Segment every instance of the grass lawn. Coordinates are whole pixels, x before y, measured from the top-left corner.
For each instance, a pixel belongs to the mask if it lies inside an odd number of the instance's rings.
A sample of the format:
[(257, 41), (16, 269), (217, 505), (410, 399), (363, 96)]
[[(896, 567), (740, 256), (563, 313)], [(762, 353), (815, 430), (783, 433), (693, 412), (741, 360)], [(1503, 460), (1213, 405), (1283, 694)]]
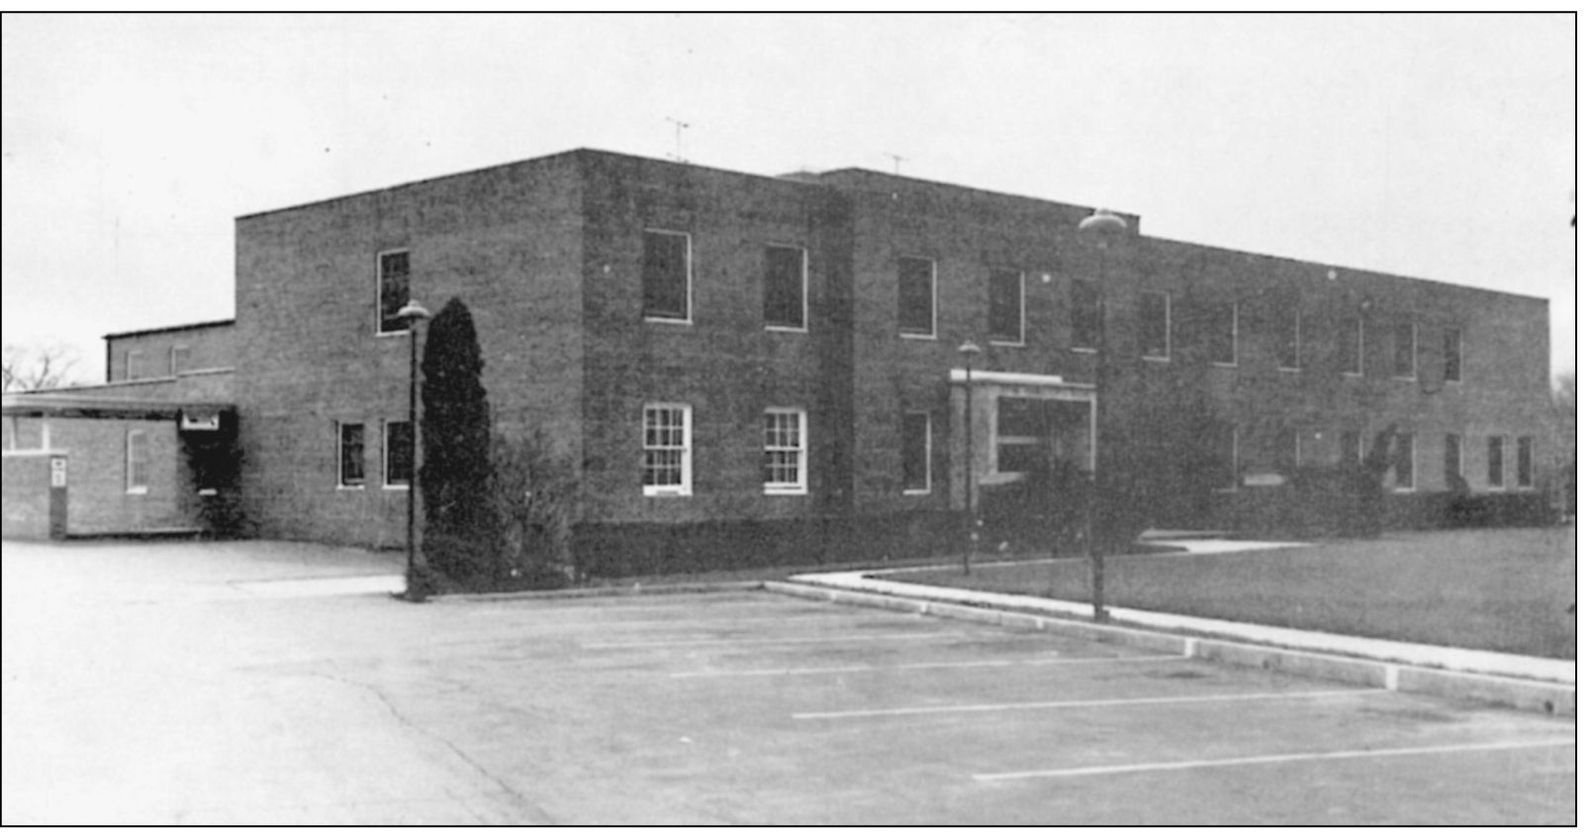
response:
[[(1524, 529), (1389, 533), (1381, 539), (1327, 542), (1309, 547), (1215, 555), (1117, 556), (1107, 559), (1106, 597), (1108, 605), (1336, 633), (1567, 659), (1575, 659), (1575, 617), (1567, 611), (1575, 596), (1574, 528), (1567, 527)], [(1081, 601), (1089, 600), (1087, 563), (1076, 559), (1008, 566), (977, 565), (970, 577), (947, 569), (891, 575), (896, 580)]]

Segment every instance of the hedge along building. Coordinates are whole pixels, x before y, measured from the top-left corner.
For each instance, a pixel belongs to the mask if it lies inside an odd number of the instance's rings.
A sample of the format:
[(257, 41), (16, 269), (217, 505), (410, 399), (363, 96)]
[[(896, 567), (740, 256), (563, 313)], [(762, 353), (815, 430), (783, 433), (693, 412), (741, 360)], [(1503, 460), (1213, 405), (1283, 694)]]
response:
[[(1539, 450), (1549, 397), (1547, 301), (1147, 237), (1131, 213), (1124, 233), (1100, 249), (1077, 229), (1091, 209), (860, 170), (764, 177), (582, 150), (238, 218), (235, 402), (237, 406), (246, 514), (261, 535), (379, 546), (402, 544), (410, 462), (405, 453), (409, 335), (392, 315), (410, 297), (434, 309), (458, 295), (475, 316), (496, 427), (510, 436), (541, 430), (577, 472), (575, 549), (585, 571), (611, 573), (739, 563), (895, 556), (958, 545), (966, 453), (989, 512), (1007, 486), (1034, 480), (1038, 470), (1103, 468), (1134, 480), (1146, 458), (1128, 453), (1149, 438), (1188, 438), (1210, 463), (1189, 480), (1203, 500), (1149, 509), (1152, 523), (1224, 525), (1289, 511), (1295, 493), (1279, 485), (1301, 465), (1327, 465), (1366, 452), (1377, 430), (1397, 426), (1389, 510), (1398, 524), (1431, 523), (1452, 471), (1507, 501), (1534, 497), (1544, 469)], [(960, 344), (980, 346), (966, 381)], [(966, 450), (963, 402), (972, 402)]]

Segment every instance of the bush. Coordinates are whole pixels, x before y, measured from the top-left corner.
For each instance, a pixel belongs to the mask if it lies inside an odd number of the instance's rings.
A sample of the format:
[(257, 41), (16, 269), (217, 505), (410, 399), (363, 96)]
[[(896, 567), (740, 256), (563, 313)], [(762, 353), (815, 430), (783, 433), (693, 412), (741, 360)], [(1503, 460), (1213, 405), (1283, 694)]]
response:
[(423, 464), (418, 475), (425, 509), (424, 553), (427, 564), (445, 579), (472, 587), (498, 580), (501, 561), (497, 555), (498, 531), (489, 484), (491, 473), (489, 454), (491, 424), (486, 395), (480, 380), (483, 363), (471, 313), (458, 298), (451, 299), (428, 327), (422, 369), (424, 377), (420, 392), (425, 414), (422, 424)]
[(563, 587), (581, 578), (572, 557), (571, 541), (578, 484), (574, 465), (568, 457), (556, 453), (544, 435), (539, 431), (519, 438), (496, 434), (492, 446), (490, 491), (499, 525), (498, 552), (504, 564), (498, 575), (511, 586), (541, 588)]

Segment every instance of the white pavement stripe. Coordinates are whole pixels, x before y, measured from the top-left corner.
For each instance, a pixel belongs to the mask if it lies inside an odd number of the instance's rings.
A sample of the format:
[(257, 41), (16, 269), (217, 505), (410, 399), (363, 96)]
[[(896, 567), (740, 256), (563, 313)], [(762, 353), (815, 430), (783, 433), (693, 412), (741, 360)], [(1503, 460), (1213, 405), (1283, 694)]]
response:
[(1337, 760), (1382, 757), (1531, 749), (1575, 745), (1576, 739), (1556, 739), (1551, 740), (1447, 745), (1420, 747), (1369, 749), (1184, 761), (1001, 773), (973, 774), (974, 779), (982, 781), (997, 781), (1039, 778), (1060, 778), (1159, 771), (1327, 760)]
[(1381, 694), (1389, 694), (1385, 689), (1371, 690), (1320, 690), (1274, 693), (1250, 693), (1222, 695), (1090, 700), (935, 706), (871, 710), (860, 710), (794, 714), (793, 718), (798, 720), (896, 716), (946, 713), (992, 712), (1018, 710), (1056, 709), (1201, 703), (1237, 701)]
[(788, 638), (744, 638), (608, 642), (583, 644), (584, 649), (660, 647), (705, 645), (792, 643), (822, 643), (848, 641), (868, 641), (898, 639), (918, 639), (957, 638), (963, 635), (939, 633), (924, 633)]
[(1142, 662), (1157, 662), (1185, 660), (1184, 656), (1164, 656), (1084, 658), (1052, 658), (1016, 660), (964, 661), (932, 662), (869, 666), (805, 667), (746, 670), (715, 670), (671, 673), (669, 677), (676, 678), (759, 676), (776, 676), (932, 669), (1024, 666)]

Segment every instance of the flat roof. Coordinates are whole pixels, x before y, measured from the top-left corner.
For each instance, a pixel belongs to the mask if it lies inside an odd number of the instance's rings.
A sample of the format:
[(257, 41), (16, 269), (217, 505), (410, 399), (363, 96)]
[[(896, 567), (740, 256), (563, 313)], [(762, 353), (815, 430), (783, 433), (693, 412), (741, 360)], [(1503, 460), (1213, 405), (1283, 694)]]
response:
[(234, 325), (237, 320), (230, 318), (228, 319), (191, 323), (110, 333), (106, 334), (101, 338), (108, 339), (151, 334), (208, 328)]
[(4, 394), (0, 399), (0, 415), (18, 417), (74, 417), (94, 419), (175, 419), (183, 413), (215, 413), (235, 410), (233, 403), (211, 402), (189, 402), (174, 400), (152, 400), (68, 392), (43, 391), (37, 392)]

